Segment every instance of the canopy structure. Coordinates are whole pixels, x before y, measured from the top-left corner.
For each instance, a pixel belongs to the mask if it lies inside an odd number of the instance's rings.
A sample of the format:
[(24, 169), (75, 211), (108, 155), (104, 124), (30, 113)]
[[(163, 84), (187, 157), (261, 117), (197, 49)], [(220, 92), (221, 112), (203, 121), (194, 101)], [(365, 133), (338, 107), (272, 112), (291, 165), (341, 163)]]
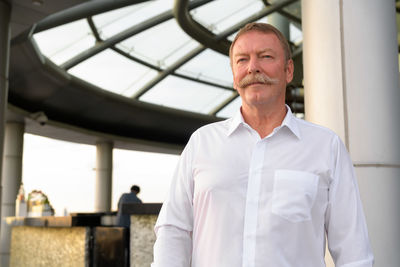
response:
[[(300, 117), (304, 111), (302, 81), (302, 41), (300, 0), (260, 1), (226, 0), (132, 1), (76, 1), (69, 7), (61, 7), (58, 12), (51, 11), (43, 18), (14, 34), (11, 44), (10, 65), (9, 104), (25, 112), (25, 116), (40, 122), (31, 126), (32, 132), (47, 135), (52, 131), (41, 132), (40, 125), (49, 121), (95, 133), (158, 145), (170, 145), (182, 147), (187, 141), (191, 133), (200, 126), (229, 117), (241, 104), (240, 98), (233, 87), (228, 52), (231, 41), (238, 30), (248, 22), (257, 21), (268, 22), (271, 16), (279, 16), (281, 29), (289, 38), (296, 66), (294, 82), (287, 87), (287, 103)], [(44, 1), (32, 1), (38, 5), (31, 10), (41, 10), (49, 4)]]

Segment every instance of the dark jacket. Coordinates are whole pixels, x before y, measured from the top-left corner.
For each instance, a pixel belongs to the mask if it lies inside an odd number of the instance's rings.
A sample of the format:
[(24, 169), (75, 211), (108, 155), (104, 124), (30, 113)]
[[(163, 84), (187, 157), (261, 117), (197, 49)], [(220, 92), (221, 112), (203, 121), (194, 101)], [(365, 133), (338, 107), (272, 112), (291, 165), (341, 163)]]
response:
[(117, 225), (123, 227), (130, 227), (130, 215), (128, 214), (122, 214), (122, 205), (128, 203), (142, 203), (142, 201), (135, 195), (137, 194), (132, 192), (130, 193), (124, 193), (120, 198), (118, 204), (117, 221)]

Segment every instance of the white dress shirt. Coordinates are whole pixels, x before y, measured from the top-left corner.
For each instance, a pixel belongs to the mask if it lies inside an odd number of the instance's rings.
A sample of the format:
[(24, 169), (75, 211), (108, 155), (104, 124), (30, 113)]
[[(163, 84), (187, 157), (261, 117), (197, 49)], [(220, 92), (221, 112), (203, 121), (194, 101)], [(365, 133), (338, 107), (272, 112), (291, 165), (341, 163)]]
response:
[(157, 239), (154, 248), (154, 262), (151, 267), (324, 267), (325, 238), (336, 266), (357, 267), (370, 267), (373, 262), (364, 215), (351, 159), (339, 138), (330, 130), (296, 118), (288, 108), (285, 119), (270, 135), (262, 139), (257, 132), (245, 123), (240, 112), (230, 119), (204, 126), (193, 134), (182, 154), (175, 173), (169, 194), (161, 210), (155, 228)]

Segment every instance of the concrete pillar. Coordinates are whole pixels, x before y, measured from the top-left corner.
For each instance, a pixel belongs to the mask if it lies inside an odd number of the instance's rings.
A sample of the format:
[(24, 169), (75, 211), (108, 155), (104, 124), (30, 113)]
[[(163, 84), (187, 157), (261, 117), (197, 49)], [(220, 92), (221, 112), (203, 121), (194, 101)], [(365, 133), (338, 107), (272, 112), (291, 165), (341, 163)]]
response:
[(1, 226), (2, 230), (0, 234), (0, 266), (9, 266), (11, 231), (11, 227), (5, 223), (5, 218), (9, 216), (15, 216), (15, 208), (17, 192), (21, 183), (22, 171), (23, 142), (24, 132), (24, 124), (17, 122), (9, 122), (6, 124), (5, 141), (3, 161), (2, 182), (3, 192), (1, 200), (2, 200), (1, 217)]
[[(4, 138), (5, 114), (6, 113), (8, 98), (8, 78), (10, 42), (10, 26), (11, 6), (10, 2), (4, 0), (0, 0), (0, 157), (1, 159), (3, 154)], [(0, 174), (2, 171), (2, 162), (0, 159)], [(1, 200), (2, 189), (0, 184), (0, 198)], [(1, 227), (0, 230), (1, 233)]]
[(302, 0), (303, 49), (305, 93), (305, 111), (307, 120), (327, 126), (338, 133), (347, 146), (355, 166), (373, 250), (377, 266), (394, 267), (400, 264), (400, 210), (397, 205), (400, 201), (400, 140), (398, 136), (400, 132), (400, 97), (395, 0), (336, 0), (332, 1), (320, 0)]
[(95, 194), (95, 212), (106, 212), (111, 211), (112, 193), (112, 163), (113, 159), (112, 155), (113, 145), (111, 142), (99, 142), (96, 146), (97, 149), (96, 154), (96, 171)]

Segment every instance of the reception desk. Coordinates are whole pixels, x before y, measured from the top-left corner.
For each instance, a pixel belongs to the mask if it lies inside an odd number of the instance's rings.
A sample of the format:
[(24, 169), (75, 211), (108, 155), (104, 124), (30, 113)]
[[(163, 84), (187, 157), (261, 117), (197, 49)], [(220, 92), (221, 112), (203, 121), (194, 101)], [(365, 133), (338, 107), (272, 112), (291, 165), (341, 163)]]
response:
[(110, 214), (102, 213), (73, 214), (63, 217), (34, 217), (30, 218), (12, 217), (7, 218), (7, 223), (12, 225), (12, 229), (10, 249), (10, 266), (44, 266), (49, 267), (72, 266), (76, 267), (109, 266), (132, 266), (136, 267), (149, 266), (153, 258), (152, 250), (155, 239), (153, 228), (161, 206), (157, 204), (127, 204), (123, 206), (123, 212), (131, 215), (131, 228), (129, 234), (129, 229), (115, 226), (115, 213)]

